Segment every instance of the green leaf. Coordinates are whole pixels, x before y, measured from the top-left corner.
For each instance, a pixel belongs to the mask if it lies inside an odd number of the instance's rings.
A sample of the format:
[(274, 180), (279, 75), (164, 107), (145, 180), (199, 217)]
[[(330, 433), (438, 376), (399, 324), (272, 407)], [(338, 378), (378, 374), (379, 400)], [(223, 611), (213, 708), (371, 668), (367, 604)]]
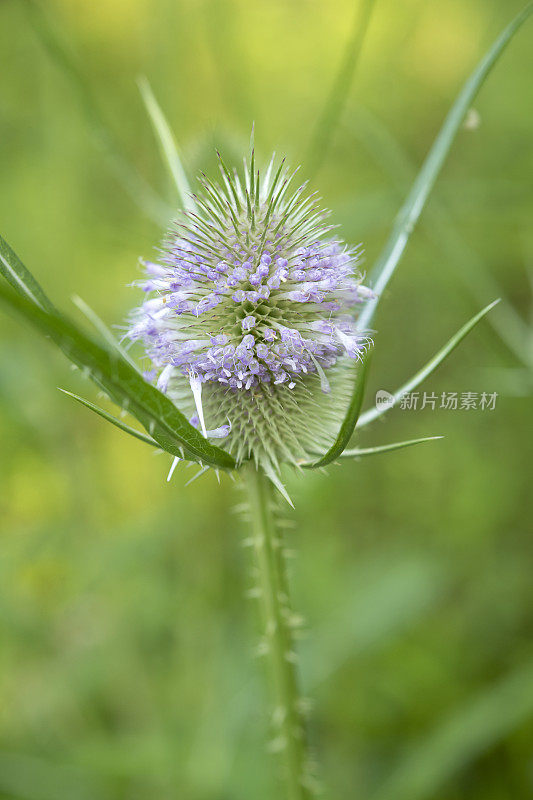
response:
[(451, 108), (428, 154), (405, 202), (398, 215), (391, 234), (371, 273), (369, 283), (378, 296), (365, 304), (357, 323), (360, 330), (367, 329), (372, 320), (384, 290), (393, 274), (432, 189), (466, 113), (492, 68), (513, 36), (533, 11), (531, 2), (503, 31), (469, 77)]
[(53, 310), (53, 305), (33, 276), (21, 261), (5, 240), (0, 235), (0, 272), (4, 277), (19, 294), (26, 297), (43, 310)]
[(53, 340), (71, 361), (81, 367), (83, 372), (107, 392), (111, 399), (134, 416), (163, 449), (175, 456), (183, 457), (223, 469), (229, 469), (235, 466), (234, 459), (226, 452), (208, 442), (187, 420), (171, 401), (154, 387), (147, 383), (139, 373), (115, 351), (111, 351), (102, 346), (79, 329), (65, 317), (54, 311), (44, 312), (36, 305), (0, 286), (0, 301), (36, 327), (39, 331)]
[(362, 4), (356, 3), (357, 7), (353, 25), (352, 34), (348, 43), (338, 72), (318, 120), (313, 137), (304, 160), (308, 172), (313, 178), (318, 171), (326, 155), (333, 134), (340, 118), (348, 96), (369, 24), (375, 0), (363, 0)]
[(441, 789), (445, 783), (476, 758), (482, 755), (533, 716), (533, 661), (529, 660), (511, 672), (500, 681), (469, 700), (463, 700), (462, 707), (455, 711), (434, 730), (427, 733), (419, 743), (413, 744), (395, 769), (386, 771), (390, 774), (385, 783), (377, 793), (373, 794), (372, 800), (427, 800), (441, 794)]
[(371, 349), (369, 348), (364, 355), (360, 366), (355, 377), (353, 393), (348, 409), (335, 441), (328, 451), (316, 461), (300, 465), (306, 468), (316, 468), (325, 466), (339, 457), (347, 446), (353, 433), (357, 423), (363, 402), (366, 379), (371, 356)]
[(429, 376), (459, 344), (466, 336), (486, 315), (490, 310), (501, 301), (495, 300), (479, 312), (456, 333), (413, 377), (398, 389), (392, 395), (394, 402), (389, 405), (377, 407), (368, 410), (361, 415), (358, 422), (357, 428), (361, 428), (381, 416), (393, 407), (403, 395), (411, 391)]
[(344, 450), (340, 457), (343, 458), (357, 458), (396, 450), (408, 447), (425, 442), (438, 440), (444, 438), (443, 436), (433, 436), (429, 437), (426, 437), (403, 441), (375, 447), (365, 448), (359, 448)]
[(58, 390), (80, 403), (125, 432), (145, 443), (158, 448), (159, 446), (155, 440), (123, 422), (96, 405), (85, 399), (67, 390), (61, 388)]
[(180, 202), (185, 210), (196, 211), (196, 205), (192, 196), (190, 186), (180, 158), (177, 143), (171, 128), (157, 101), (149, 83), (145, 77), (141, 77), (138, 82), (140, 92), (153, 127), (156, 134), (162, 155), (168, 166), (176, 188)]

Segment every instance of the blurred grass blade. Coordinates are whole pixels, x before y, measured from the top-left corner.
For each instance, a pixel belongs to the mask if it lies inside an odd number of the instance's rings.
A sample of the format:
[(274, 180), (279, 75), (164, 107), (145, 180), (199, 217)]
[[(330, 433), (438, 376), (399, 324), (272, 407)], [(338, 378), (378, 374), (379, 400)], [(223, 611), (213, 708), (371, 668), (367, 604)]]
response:
[(314, 689), (325, 681), (331, 681), (336, 672), (346, 664), (353, 663), (377, 654), (426, 618), (439, 604), (450, 582), (449, 567), (440, 559), (401, 554), (397, 551), (392, 559), (390, 554), (374, 552), (372, 556), (361, 556), (360, 563), (355, 566), (349, 562), (342, 564), (335, 596), (330, 605), (329, 611), (314, 636), (301, 642), (303, 677), (308, 686)]
[(191, 195), (191, 189), (181, 161), (175, 137), (165, 116), (157, 101), (149, 83), (145, 77), (141, 77), (138, 82), (140, 92), (159, 144), (162, 155), (167, 164), (176, 188), (179, 200), (185, 210), (196, 211), (196, 205)]
[(355, 378), (352, 398), (343, 422), (340, 428), (339, 433), (335, 441), (328, 451), (320, 458), (314, 462), (302, 464), (301, 466), (308, 468), (316, 468), (325, 466), (339, 457), (347, 446), (355, 429), (361, 409), (364, 395), (367, 374), (371, 357), (371, 348), (369, 347), (363, 357)]
[[(444, 261), (455, 267), (458, 275), (481, 305), (485, 304), (488, 298), (502, 295), (501, 290), (478, 252), (467, 243), (444, 208), (434, 201), (427, 210), (424, 219)], [(409, 157), (391, 131), (374, 115), (367, 109), (359, 107), (350, 126), (352, 131), (374, 157), (378, 163), (393, 180), (401, 193), (417, 172)], [(489, 322), (509, 349), (527, 366), (533, 362), (532, 349), (530, 345), (531, 329), (509, 301), (503, 300), (497, 312), (489, 317)]]
[(209, 465), (226, 469), (234, 466), (234, 459), (223, 450), (209, 443), (187, 420), (168, 398), (144, 380), (140, 374), (115, 351), (109, 351), (84, 333), (65, 317), (54, 311), (44, 312), (38, 307), (0, 285), (0, 301), (28, 321), (42, 333), (51, 338), (70, 359), (82, 369), (83, 374), (95, 381), (117, 405), (132, 413), (163, 449), (175, 456), (189, 458)]
[(443, 436), (431, 436), (400, 442), (392, 443), (385, 445), (368, 448), (357, 448), (348, 450), (344, 450), (340, 457), (343, 458), (357, 458), (401, 449), (425, 442), (438, 440), (444, 438)]
[(398, 215), (391, 234), (370, 275), (370, 285), (378, 297), (366, 303), (358, 319), (357, 325), (361, 331), (369, 327), (381, 297), (405, 249), (408, 240), (414, 228), (466, 113), (492, 68), (513, 36), (533, 11), (533, 3), (529, 5), (506, 27), (469, 77), (451, 108), (417, 176), (405, 202)]
[(417, 745), (412, 746), (402, 762), (392, 773), (382, 788), (373, 796), (371, 800), (426, 800), (437, 796), (445, 782), (476, 758), (492, 747), (533, 715), (533, 661), (512, 672), (500, 682), (471, 701), (467, 702)]
[(363, 427), (385, 413), (393, 407), (403, 395), (411, 391), (430, 375), (459, 344), (465, 337), (486, 315), (490, 310), (501, 301), (495, 300), (483, 309), (468, 322), (447, 342), (445, 346), (435, 354), (432, 359), (408, 381), (393, 393), (394, 402), (389, 405), (372, 408), (361, 414), (357, 427)]
[(16, 254), (4, 239), (0, 235), (0, 273), (20, 295), (24, 296), (30, 300), (43, 310), (54, 310), (53, 305), (33, 276), (21, 261)]
[(70, 80), (80, 104), (89, 128), (97, 145), (106, 155), (108, 165), (134, 202), (145, 214), (159, 225), (166, 226), (172, 215), (172, 210), (154, 191), (124, 154), (122, 146), (117, 140), (104, 118), (88, 81), (63, 37), (56, 28), (50, 12), (45, 8), (45, 4), (31, 0), (25, 0), (25, 4), (29, 11), (29, 19), (41, 42), (60, 70)]
[(96, 313), (83, 299), (76, 295), (73, 295), (72, 300), (76, 306), (92, 324), (102, 337), (111, 347), (115, 348), (128, 363), (137, 370), (137, 366), (129, 354), (116, 339), (111, 331)]
[(355, 14), (352, 33), (344, 54), (339, 70), (324, 105), (315, 128), (313, 137), (309, 145), (307, 153), (303, 160), (309, 175), (312, 179), (320, 168), (326, 156), (332, 136), (338, 123), (347, 100), (368, 28), (375, 0), (356, 0), (357, 10)]
[(59, 391), (72, 398), (125, 432), (145, 443), (157, 448), (159, 447), (158, 443), (150, 437), (133, 428), (94, 404), (87, 400), (67, 390), (59, 388)]

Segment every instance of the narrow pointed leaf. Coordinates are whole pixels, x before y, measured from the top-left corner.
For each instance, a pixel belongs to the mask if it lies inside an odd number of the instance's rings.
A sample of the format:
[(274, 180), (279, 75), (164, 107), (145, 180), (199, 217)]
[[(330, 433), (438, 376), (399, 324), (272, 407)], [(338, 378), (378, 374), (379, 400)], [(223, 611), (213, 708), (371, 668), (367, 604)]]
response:
[(54, 341), (71, 361), (76, 364), (109, 395), (112, 400), (134, 416), (163, 449), (175, 456), (182, 457), (225, 469), (234, 467), (235, 461), (228, 453), (205, 440), (168, 398), (144, 380), (140, 374), (115, 351), (108, 350), (79, 329), (65, 317), (54, 311), (44, 312), (36, 305), (0, 286), (0, 301)]
[(268, 479), (289, 505), (290, 507), (294, 509), (294, 505), (292, 500), (288, 492), (276, 470), (267, 464), (264, 468), (265, 473)]
[(71, 392), (64, 389), (59, 389), (62, 393), (72, 398), (106, 420), (114, 425), (118, 428), (143, 442), (159, 449), (158, 443), (153, 439), (147, 435), (133, 428), (112, 415), (100, 407), (81, 397)]
[(91, 307), (79, 296), (75, 295), (71, 299), (76, 306), (92, 324), (102, 337), (112, 348), (116, 349), (125, 360), (133, 367), (137, 370), (137, 366), (128, 353), (115, 338), (113, 334), (106, 325)]
[(486, 315), (493, 307), (499, 303), (498, 299), (483, 309), (468, 322), (447, 342), (445, 346), (435, 354), (432, 359), (408, 381), (392, 394), (394, 402), (386, 406), (375, 407), (366, 411), (360, 416), (357, 427), (363, 427), (385, 413), (397, 403), (403, 395), (411, 391), (430, 375), (459, 344), (465, 337)]
[(451, 108), (428, 154), (405, 202), (399, 213), (391, 234), (370, 276), (370, 284), (378, 296), (374, 299), (366, 303), (358, 320), (359, 330), (367, 329), (372, 320), (383, 292), (394, 272), (438, 175), (449, 152), (456, 135), (467, 112), (490, 71), (513, 36), (533, 11), (531, 2), (503, 31), (469, 77)]
[(199, 470), (196, 474), (185, 483), (185, 488), (192, 484), (194, 482), (199, 478), (206, 472), (208, 468), (207, 467), (203, 467), (199, 469)]
[(357, 423), (363, 402), (366, 379), (371, 356), (370, 348), (366, 351), (354, 382), (354, 388), (351, 401), (335, 442), (325, 454), (316, 461), (301, 465), (307, 468), (316, 468), (325, 466), (339, 457), (347, 446), (353, 433)]
[(139, 89), (158, 141), (162, 155), (167, 164), (176, 188), (180, 202), (185, 210), (196, 210), (196, 205), (192, 197), (189, 183), (179, 155), (177, 143), (171, 128), (161, 108), (158, 103), (147, 79), (143, 77), (138, 80)]
[(0, 273), (20, 295), (24, 296), (43, 310), (53, 310), (53, 305), (33, 276), (21, 261), (6, 241), (0, 235)]
[(357, 458), (396, 450), (408, 447), (425, 442), (438, 440), (444, 438), (443, 436), (433, 436), (429, 437), (426, 437), (392, 443), (385, 445), (367, 448), (357, 448), (344, 450), (340, 457), (343, 458)]

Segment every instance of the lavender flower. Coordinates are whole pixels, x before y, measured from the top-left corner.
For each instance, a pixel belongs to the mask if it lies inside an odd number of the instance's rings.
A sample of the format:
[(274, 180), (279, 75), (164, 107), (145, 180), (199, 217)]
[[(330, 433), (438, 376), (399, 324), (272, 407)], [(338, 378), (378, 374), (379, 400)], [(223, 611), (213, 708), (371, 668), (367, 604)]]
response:
[(272, 179), (273, 157), (263, 182), (255, 171), (253, 150), (249, 169), (245, 160), (244, 183), (221, 162), (222, 183), (218, 185), (201, 176), (202, 194), (195, 196), (196, 211), (184, 212), (168, 232), (158, 263), (145, 262), (147, 279), (138, 284), (150, 297), (132, 314), (128, 335), (133, 342), (141, 340), (158, 375), (157, 384), (185, 412), (197, 416), (205, 437), (221, 429), (229, 431), (225, 446), (241, 461), (251, 457), (277, 469), (280, 460), (294, 463), (331, 444), (345, 412), (353, 380), (353, 372), (368, 339), (356, 331), (353, 311), (372, 293), (360, 284), (361, 277), (356, 271), (359, 253), (332, 237), (315, 194), (306, 196), (303, 185), (290, 195), (288, 189), (291, 179), (282, 162)]

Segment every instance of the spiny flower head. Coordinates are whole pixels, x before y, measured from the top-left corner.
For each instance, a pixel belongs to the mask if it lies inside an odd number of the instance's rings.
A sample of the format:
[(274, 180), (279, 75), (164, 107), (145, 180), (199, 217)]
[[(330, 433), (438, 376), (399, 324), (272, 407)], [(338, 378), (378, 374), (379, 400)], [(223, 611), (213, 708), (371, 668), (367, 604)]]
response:
[(139, 283), (150, 296), (132, 315), (128, 335), (132, 341), (141, 340), (158, 376), (158, 384), (207, 436), (229, 435), (225, 444), (239, 461), (252, 457), (276, 469), (280, 461), (298, 462), (329, 443), (335, 435), (348, 402), (354, 366), (360, 358), (367, 340), (356, 331), (354, 309), (371, 294), (362, 284), (356, 269), (358, 253), (330, 235), (333, 227), (326, 224), (327, 213), (321, 209), (316, 194), (306, 195), (304, 184), (291, 194), (289, 188), (292, 178), (282, 162), (273, 174), (273, 157), (263, 180), (255, 169), (253, 150), (249, 167), (245, 159), (244, 182), (221, 161), (222, 182), (217, 184), (201, 176), (202, 193), (194, 195), (195, 209), (183, 212), (168, 232), (157, 263), (145, 262), (147, 279)]

